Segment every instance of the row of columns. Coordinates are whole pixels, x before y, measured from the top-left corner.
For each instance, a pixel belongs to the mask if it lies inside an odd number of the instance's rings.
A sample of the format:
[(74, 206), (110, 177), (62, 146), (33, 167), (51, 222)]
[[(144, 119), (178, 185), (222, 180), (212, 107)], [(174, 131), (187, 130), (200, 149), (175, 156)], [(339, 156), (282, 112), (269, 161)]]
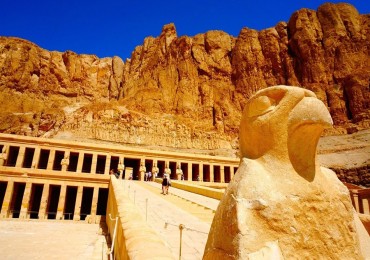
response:
[[(204, 171), (203, 173), (204, 165), (207, 165), (209, 168), (207, 181), (214, 182), (214, 166), (220, 167), (219, 172), (220, 175), (217, 181), (224, 183), (225, 181), (225, 167), (230, 167), (230, 176), (227, 180), (231, 180), (235, 171), (235, 165), (224, 165), (220, 164), (187, 161), (183, 162), (179, 160), (177, 161), (170, 161), (169, 159), (149, 158), (140, 157), (138, 158), (130, 158), (135, 160), (140, 159), (139, 180), (144, 180), (144, 173), (150, 171), (154, 174), (161, 174), (166, 173), (170, 175), (175, 173), (176, 175), (175, 179), (182, 179), (183, 174), (181, 167), (182, 164), (187, 164), (187, 180), (193, 180), (193, 165), (195, 164), (199, 166), (197, 170), (197, 175), (199, 175), (198, 181), (203, 181)], [(105, 175), (108, 175), (111, 169), (112, 155), (111, 153), (104, 153), (80, 151), (74, 153), (79, 155), (73, 159), (78, 163), (73, 165), (75, 173), (82, 173), (84, 165), (85, 157), (87, 155), (92, 157), (87, 161), (91, 164), (89, 168), (89, 173), (93, 174), (97, 174), (98, 159), (100, 155), (105, 157), (105, 162), (104, 169), (101, 169)], [(70, 163), (71, 151), (70, 149), (63, 150), (53, 149), (43, 149), (40, 147), (34, 147), (32, 162), (31, 168), (38, 168), (39, 164), (41, 161), (41, 150), (48, 150), (46, 170), (53, 170), (56, 158), (56, 152), (59, 151), (64, 153), (63, 158), (60, 163), (62, 172), (66, 172)], [(26, 148), (25, 146), (21, 145), (17, 155), (15, 166), (21, 168), (25, 160)], [(0, 162), (0, 167), (8, 159), (10, 150), (8, 145), (4, 145), (2, 151)], [(125, 159), (123, 155), (117, 155), (118, 161), (117, 169), (121, 175), (125, 168), (124, 161)], [(160, 173), (158, 169), (158, 161), (165, 162), (165, 169)], [(153, 161), (152, 169), (146, 169), (145, 164), (147, 160)], [(170, 163), (176, 163), (176, 169), (170, 169)], [(130, 173), (126, 174), (126, 179), (130, 178)]]
[[(14, 189), (15, 183), (13, 180), (9, 180), (8, 182), (0, 213), (0, 218), (8, 218), (11, 208), (12, 197), (18, 195), (14, 193)], [(28, 219), (30, 216), (30, 209), (32, 182), (26, 182), (22, 200), (21, 205), (19, 216), (20, 219)], [(47, 218), (48, 211), (47, 213), (48, 201), (52, 198), (48, 197), (51, 196), (50, 191), (50, 184), (44, 183), (43, 188), (40, 204), (40, 207), (38, 213), (38, 218), (43, 219)], [(63, 183), (60, 187), (60, 192), (57, 209), (56, 215), (56, 219), (59, 220), (64, 219), (66, 201), (67, 185)], [(84, 186), (77, 186), (77, 193), (75, 205), (73, 214), (74, 216), (73, 220), (80, 220), (83, 191)], [(90, 214), (93, 219), (97, 214), (98, 199), (99, 191), (99, 187), (90, 187), (94, 189), (93, 190), (92, 202), (91, 206), (91, 210)]]

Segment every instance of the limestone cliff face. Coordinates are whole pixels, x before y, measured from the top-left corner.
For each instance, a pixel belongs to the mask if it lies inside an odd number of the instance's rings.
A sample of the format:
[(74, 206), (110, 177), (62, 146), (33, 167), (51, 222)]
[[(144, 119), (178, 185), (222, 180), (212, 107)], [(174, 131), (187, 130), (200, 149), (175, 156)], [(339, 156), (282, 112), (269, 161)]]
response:
[[(81, 137), (136, 144), (196, 149), (229, 149), (237, 147), (237, 135), (242, 110), (248, 98), (259, 89), (279, 84), (301, 86), (314, 91), (327, 106), (334, 120), (336, 132), (346, 133), (370, 126), (369, 94), (370, 70), (370, 15), (360, 15), (354, 7), (348, 4), (328, 4), (321, 5), (317, 11), (302, 9), (293, 14), (288, 23), (281, 22), (274, 27), (260, 31), (244, 28), (236, 38), (221, 31), (212, 31), (192, 37), (184, 36), (178, 37), (174, 24), (165, 25), (159, 38), (148, 37), (133, 52), (131, 58), (124, 62), (118, 57), (100, 59), (92, 55), (78, 55), (70, 51), (64, 53), (47, 51), (25, 40), (0, 36), (0, 88), (6, 98), (2, 103), (2, 122), (18, 122), (0, 125), (0, 131), (38, 136)], [(15, 104), (14, 109), (4, 106), (10, 101)], [(38, 107), (21, 105), (42, 102)], [(51, 113), (52, 108), (58, 113)]]

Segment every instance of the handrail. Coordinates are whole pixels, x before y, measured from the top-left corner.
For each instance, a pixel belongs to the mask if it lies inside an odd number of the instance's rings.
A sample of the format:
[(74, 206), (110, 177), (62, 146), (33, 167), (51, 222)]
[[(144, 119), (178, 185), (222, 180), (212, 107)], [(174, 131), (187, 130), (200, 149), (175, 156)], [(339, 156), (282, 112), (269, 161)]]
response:
[(117, 216), (114, 220), (111, 216), (111, 214), (109, 214), (109, 217), (111, 221), (115, 220), (115, 226), (113, 234), (112, 243), (111, 247), (110, 252), (108, 252), (110, 256), (111, 257), (109, 258), (114, 260), (114, 254), (112, 257), (112, 254), (114, 250), (114, 246), (116, 233), (118, 221), (118, 217)]

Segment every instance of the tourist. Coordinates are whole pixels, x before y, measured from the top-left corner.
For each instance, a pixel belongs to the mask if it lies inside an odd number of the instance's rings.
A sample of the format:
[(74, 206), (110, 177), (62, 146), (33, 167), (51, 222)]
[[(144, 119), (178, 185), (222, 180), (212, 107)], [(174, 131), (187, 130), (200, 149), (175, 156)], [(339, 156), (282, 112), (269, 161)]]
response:
[(148, 175), (148, 181), (152, 181), (152, 174), (149, 170)]
[(148, 181), (148, 172), (145, 172), (144, 179), (144, 181)]
[(169, 179), (167, 179), (167, 175), (165, 174), (164, 173), (164, 177), (162, 181), (162, 194), (166, 195), (167, 193), (168, 195), (168, 191), (170, 183)]

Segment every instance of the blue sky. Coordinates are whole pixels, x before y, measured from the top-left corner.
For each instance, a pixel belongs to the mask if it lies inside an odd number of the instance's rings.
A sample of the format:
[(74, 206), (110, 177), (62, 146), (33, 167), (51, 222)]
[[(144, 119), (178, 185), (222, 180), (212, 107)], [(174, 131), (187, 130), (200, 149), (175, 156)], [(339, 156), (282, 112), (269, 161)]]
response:
[[(233, 36), (237, 36), (243, 27), (259, 30), (275, 26), (279, 21), (288, 21), (293, 12), (302, 8), (309, 8), (315, 10), (326, 1), (320, 0), (282, 0), (278, 1), (242, 0), (230, 0), (226, 1), (210, 0), (164, 0), (160, 1), (150, 0), (107, 0), (103, 1), (89, 0), (1, 0), (0, 21), (0, 36), (14, 36), (29, 40), (45, 49), (61, 51), (71, 50), (79, 54), (94, 54), (100, 57), (120, 56), (124, 60), (130, 57), (132, 52), (137, 45), (142, 45), (144, 38), (148, 36), (158, 37), (164, 24), (174, 23), (176, 27), (178, 36), (186, 35), (191, 36), (211, 30), (222, 30)], [(346, 2), (355, 6), (361, 14), (370, 14), (370, 0), (353, 0)], [(344, 1), (329, 1), (333, 3)]]

